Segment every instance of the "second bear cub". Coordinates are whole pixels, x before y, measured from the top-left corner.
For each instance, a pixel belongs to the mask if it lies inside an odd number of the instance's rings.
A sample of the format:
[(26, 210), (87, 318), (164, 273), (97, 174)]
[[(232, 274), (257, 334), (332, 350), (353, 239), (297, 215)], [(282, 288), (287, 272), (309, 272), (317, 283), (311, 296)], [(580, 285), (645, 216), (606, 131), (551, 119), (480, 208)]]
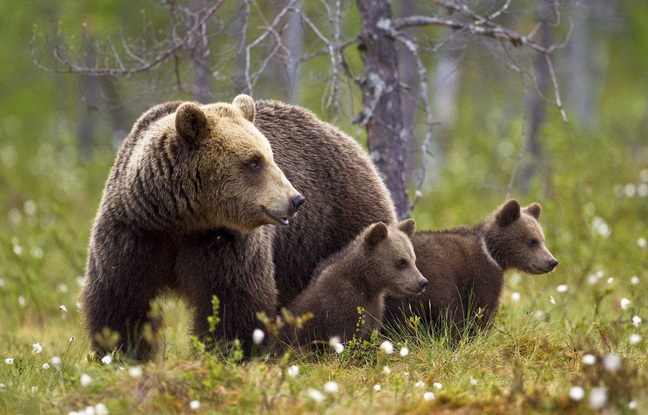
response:
[(510, 268), (533, 274), (541, 274), (553, 271), (558, 262), (545, 246), (545, 238), (538, 220), (541, 210), (540, 204), (534, 203), (522, 209), (516, 200), (509, 200), (492, 214), (488, 220), (472, 228), (463, 227), (442, 231), (418, 232), (412, 239), (417, 257), (417, 266), (430, 283), (424, 295), (405, 300), (390, 298), (386, 300), (385, 318), (387, 323), (395, 328), (402, 326), (413, 316), (420, 317), (423, 324), (430, 325), (438, 329), (449, 328), (453, 337), (460, 335), (468, 322), (474, 323), (477, 328), (487, 326), (496, 313), (502, 289), (504, 272)]
[(294, 316), (300, 316), (310, 312), (314, 317), (305, 322), (302, 329), (286, 325), (280, 335), (280, 340), (288, 343), (297, 349), (308, 348), (323, 343), (328, 343), (332, 337), (339, 337), (343, 343), (356, 335), (360, 338), (368, 339), (374, 329), (380, 329), (384, 310), (384, 298), (387, 293), (397, 297), (411, 296), (422, 293), (428, 282), (415, 266), (416, 258), (410, 239), (414, 235), (416, 226), (414, 220), (408, 219), (394, 225), (387, 225), (381, 222), (375, 223), (366, 228), (359, 236), (345, 248), (320, 264), (315, 271), (315, 276), (309, 285), (286, 309)]

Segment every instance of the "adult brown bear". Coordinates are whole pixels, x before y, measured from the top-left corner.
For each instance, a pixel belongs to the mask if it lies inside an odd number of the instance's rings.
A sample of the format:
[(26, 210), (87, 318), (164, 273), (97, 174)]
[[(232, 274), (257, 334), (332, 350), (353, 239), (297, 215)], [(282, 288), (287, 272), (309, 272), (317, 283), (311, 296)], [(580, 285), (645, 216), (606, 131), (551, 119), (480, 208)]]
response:
[[(193, 310), (193, 333), (204, 339), (241, 340), (246, 353), (250, 354), (252, 330), (261, 326), (256, 317), (257, 311), (272, 315), (304, 288), (317, 263), (347, 245), (360, 231), (373, 222), (395, 223), (396, 217), (389, 195), (368, 157), (354, 140), (302, 108), (271, 101), (254, 102), (242, 94), (232, 104), (220, 103), (201, 106), (193, 103), (172, 102), (158, 105), (142, 115), (123, 144), (108, 179), (92, 231), (82, 303), (93, 351), (99, 356), (117, 349), (125, 356), (142, 360), (152, 358), (157, 348), (157, 332), (161, 323), (160, 314), (151, 312), (151, 301), (168, 291), (185, 298)], [(212, 334), (208, 323), (214, 294), (220, 299), (220, 322)]]

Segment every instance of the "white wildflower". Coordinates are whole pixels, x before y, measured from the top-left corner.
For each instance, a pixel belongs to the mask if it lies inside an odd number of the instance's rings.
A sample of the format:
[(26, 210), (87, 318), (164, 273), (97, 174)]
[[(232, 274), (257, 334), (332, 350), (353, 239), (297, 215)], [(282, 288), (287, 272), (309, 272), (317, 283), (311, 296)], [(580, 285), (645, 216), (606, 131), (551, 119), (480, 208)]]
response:
[(6, 358), (5, 361), (6, 364), (9, 365), (13, 365), (14, 363), (14, 359), (12, 358)]
[(50, 360), (55, 367), (58, 368), (59, 368), (62, 362), (61, 358), (57, 356), (53, 356)]
[(621, 367), (621, 358), (618, 354), (611, 353), (606, 356), (605, 356), (603, 360), (603, 364), (606, 370), (610, 372), (614, 372), (618, 371)]
[(549, 296), (549, 301), (550, 303), (555, 305), (556, 303), (556, 302), (553, 296)]
[(38, 392), (38, 387), (36, 386), (32, 386), (31, 389), (31, 393), (33, 394)]
[(511, 294), (511, 298), (512, 302), (516, 303), (520, 301), (521, 297), (521, 294), (518, 292), (514, 292)]
[(642, 320), (639, 316), (635, 315), (634, 317), (633, 315), (632, 322), (633, 326), (638, 327)]
[(109, 412), (105, 404), (101, 403), (98, 403), (95, 407), (96, 415), (107, 415)]
[(472, 385), (476, 385), (478, 384), (478, 380), (474, 378), (471, 377), (470, 380), (470, 384)]
[(39, 343), (36, 343), (32, 344), (32, 352), (37, 353), (35, 354), (39, 354), (41, 353), (43, 349), (41, 345)]
[(46, 370), (50, 369), (50, 366), (47, 362), (42, 365), (42, 369)]
[(386, 340), (381, 343), (380, 348), (385, 354), (392, 354), (394, 350), (394, 346), (393, 345), (390, 341)]
[(623, 310), (627, 309), (631, 302), (629, 299), (625, 298), (624, 298), (620, 300), (620, 305)]
[(319, 403), (323, 401), (325, 398), (323, 394), (319, 391), (315, 389), (309, 389), (307, 393), (310, 398)]
[(324, 390), (328, 393), (337, 393), (339, 389), (339, 387), (338, 383), (333, 381), (330, 381), (324, 384)]
[(200, 408), (200, 401), (196, 400), (192, 400), (189, 405), (192, 410), (196, 410)]
[(36, 203), (32, 200), (28, 200), (24, 202), (23, 207), (24, 212), (28, 215), (34, 215), (36, 212)]
[(106, 365), (110, 365), (112, 362), (112, 356), (110, 355), (105, 355), (101, 360), (102, 363)]
[(626, 197), (630, 198), (636, 195), (636, 185), (633, 183), (628, 183), (625, 185), (623, 190)]
[(85, 373), (83, 373), (80, 377), (80, 382), (81, 386), (85, 386), (83, 387), (90, 385), (92, 382), (92, 378), (88, 375)]
[(344, 350), (344, 346), (341, 342), (341, 340), (339, 336), (334, 336), (330, 338), (329, 342), (330, 346), (334, 349), (337, 354), (341, 354)]
[(138, 366), (133, 366), (135, 367), (130, 367), (128, 370), (129, 376), (134, 377), (132, 378), (137, 378), (142, 376), (143, 372), (142, 368)]
[(433, 382), (433, 387), (439, 390), (442, 389), (442, 384), (437, 382), (435, 382), (434, 384)]
[(374, 391), (378, 392), (379, 391), (381, 390), (381, 385), (379, 384), (375, 384), (373, 387)]
[(586, 365), (592, 365), (596, 363), (596, 356), (595, 356), (591, 354), (585, 354), (582, 359), (583, 363)]
[(632, 276), (630, 280), (631, 284), (634, 285), (638, 285), (640, 281), (638, 277), (636, 276)]
[(628, 409), (632, 410), (636, 410), (637, 408), (637, 404), (636, 400), (633, 400), (628, 403)]
[(293, 377), (297, 376), (299, 373), (299, 367), (296, 365), (291, 365), (287, 370), (287, 372), (288, 376)]
[(388, 366), (384, 366), (383, 368), (383, 372), (387, 375), (390, 375), (391, 374), (391, 370)]
[(20, 307), (24, 307), (26, 304), (26, 298), (22, 295), (21, 294), (18, 298), (18, 302)]
[(400, 351), (400, 355), (403, 357), (407, 356), (409, 353), (409, 351), (407, 347), (402, 347)]
[(614, 278), (613, 277), (609, 277), (607, 280), (607, 284), (612, 284), (614, 282)]
[(584, 398), (585, 392), (583, 388), (579, 386), (575, 386), (570, 389), (569, 394), (570, 399), (577, 402), (581, 401)]
[(66, 312), (68, 311), (65, 305), (60, 305), (59, 308), (59, 310)]
[(595, 387), (591, 390), (589, 400), (590, 406), (594, 409), (602, 409), (607, 402), (607, 388), (603, 386), (598, 386), (600, 387)]
[(263, 330), (256, 328), (253, 332), (252, 337), (254, 344), (259, 345), (262, 343), (265, 337), (265, 334)]
[(564, 284), (557, 286), (557, 292), (562, 293), (567, 292), (568, 290), (568, 285)]
[(426, 386), (424, 381), (419, 381), (414, 384), (415, 389), (416, 388), (424, 388)]
[(608, 237), (611, 233), (610, 229), (608, 225), (603, 218), (596, 216), (593, 219), (592, 227), (603, 237)]
[(641, 238), (638, 238), (637, 243), (638, 247), (644, 249), (646, 248), (648, 244), (645, 238), (644, 237), (640, 237)]
[(74, 341), (75, 340), (75, 336), (71, 336), (69, 339), (69, 341), (70, 343)]
[(429, 401), (435, 399), (435, 396), (433, 392), (428, 391), (423, 394), (423, 398), (425, 401)]
[(629, 340), (630, 344), (635, 345), (641, 342), (642, 340), (642, 336), (638, 334), (634, 333), (636, 334), (631, 334)]

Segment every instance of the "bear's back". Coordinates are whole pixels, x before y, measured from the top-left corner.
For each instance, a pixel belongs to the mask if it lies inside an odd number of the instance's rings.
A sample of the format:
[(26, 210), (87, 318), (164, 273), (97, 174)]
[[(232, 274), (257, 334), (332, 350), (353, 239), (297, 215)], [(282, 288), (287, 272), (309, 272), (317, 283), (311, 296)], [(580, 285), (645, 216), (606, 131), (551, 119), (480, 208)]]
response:
[(330, 124), (320, 121), (310, 112), (302, 108), (272, 101), (257, 101), (255, 125), (270, 141), (275, 161), (295, 188), (305, 196), (306, 201), (288, 227), (277, 228), (275, 234), (275, 266), (277, 287), (279, 292), (279, 305), (286, 305), (306, 287), (316, 265), (345, 246), (368, 225), (375, 222), (391, 223), (396, 221), (396, 214), (388, 192), (377, 171), (360, 145), (351, 138)]

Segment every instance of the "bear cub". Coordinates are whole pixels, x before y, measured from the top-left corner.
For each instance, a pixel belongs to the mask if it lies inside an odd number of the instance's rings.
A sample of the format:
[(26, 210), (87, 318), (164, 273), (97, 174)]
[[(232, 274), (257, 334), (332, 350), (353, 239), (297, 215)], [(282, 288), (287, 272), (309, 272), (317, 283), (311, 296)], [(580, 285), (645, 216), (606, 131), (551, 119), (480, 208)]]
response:
[[(280, 341), (291, 345), (298, 350), (316, 348), (323, 343), (328, 344), (331, 338), (339, 337), (342, 342), (349, 341), (354, 335), (367, 340), (374, 329), (380, 329), (384, 311), (384, 296), (388, 294), (398, 297), (408, 297), (422, 293), (428, 282), (415, 266), (416, 258), (411, 242), (416, 226), (414, 220), (408, 219), (394, 225), (387, 225), (382, 222), (372, 224), (357, 236), (355, 240), (342, 250), (322, 262), (315, 271), (315, 275), (308, 287), (293, 301), (287, 307), (287, 312), (298, 317), (310, 312), (314, 316), (305, 322), (301, 328), (285, 325), (279, 335)], [(362, 310), (359, 315), (359, 306)]]
[(516, 200), (509, 200), (492, 214), (490, 218), (472, 228), (462, 227), (448, 230), (418, 232), (413, 236), (412, 241), (417, 259), (416, 265), (429, 282), (426, 292), (420, 296), (406, 299), (386, 298), (385, 324), (397, 328), (405, 326), (411, 317), (418, 316), (424, 326), (432, 327), (438, 330), (449, 329), (455, 340), (463, 334), (466, 327), (477, 329), (486, 327), (492, 320), (498, 308), (505, 270), (515, 269), (532, 274), (541, 274), (553, 271), (558, 262), (546, 247), (544, 234), (538, 221), (542, 207), (536, 202), (522, 209)]

